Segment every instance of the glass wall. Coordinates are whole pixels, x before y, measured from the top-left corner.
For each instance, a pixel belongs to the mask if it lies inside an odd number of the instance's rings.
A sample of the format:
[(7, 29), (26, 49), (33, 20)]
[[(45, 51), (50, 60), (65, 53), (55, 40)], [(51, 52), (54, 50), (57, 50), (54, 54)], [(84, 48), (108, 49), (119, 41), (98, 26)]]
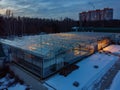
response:
[(102, 49), (108, 45), (110, 44), (110, 39), (108, 38), (104, 38), (103, 40), (99, 40), (98, 43), (98, 50)]
[(41, 77), (43, 77), (43, 71), (42, 66), (43, 68), (42, 60), (43, 62), (42, 58), (35, 56), (27, 52), (17, 48), (13, 48), (12, 46), (11, 51), (11, 53), (14, 64), (15, 63), (21, 66), (31, 72)]

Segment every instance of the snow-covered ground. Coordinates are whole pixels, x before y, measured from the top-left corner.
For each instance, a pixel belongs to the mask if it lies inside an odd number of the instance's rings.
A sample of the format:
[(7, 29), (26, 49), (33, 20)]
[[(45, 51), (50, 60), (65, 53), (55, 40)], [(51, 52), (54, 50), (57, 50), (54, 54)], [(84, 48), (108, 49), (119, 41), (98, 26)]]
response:
[(120, 45), (111, 45), (103, 49), (104, 51), (108, 51), (112, 53), (120, 55)]
[(8, 90), (26, 90), (26, 86), (22, 85), (18, 83), (19, 84), (17, 84), (13, 86), (8, 88)]
[(112, 84), (111, 85), (110, 90), (120, 90), (120, 71), (119, 71), (113, 80)]
[[(55, 90), (53, 89), (52, 88), (52, 87), (56, 89), (57, 90), (79, 90), (89, 88), (87, 89), (92, 90), (92, 86), (96, 83), (99, 82), (99, 81), (102, 77), (112, 66), (118, 59), (119, 57), (113, 55), (101, 53), (96, 53), (89, 57), (76, 64), (76, 65), (80, 66), (78, 67), (80, 68), (74, 71), (66, 77), (62, 76), (58, 74), (48, 79), (44, 84), (46, 86), (50, 89), (48, 90)], [(79, 84), (78, 88), (77, 86), (76, 88), (73, 84), (76, 80)], [(95, 65), (99, 67), (98, 68), (94, 68)]]
[[(8, 75), (8, 73), (6, 76), (0, 79), (0, 90), (22, 90), (26, 90), (27, 86), (19, 83), (20, 82), (15, 82), (15, 78), (11, 78), (11, 80)], [(8, 89), (6, 89), (6, 88), (7, 88)]]

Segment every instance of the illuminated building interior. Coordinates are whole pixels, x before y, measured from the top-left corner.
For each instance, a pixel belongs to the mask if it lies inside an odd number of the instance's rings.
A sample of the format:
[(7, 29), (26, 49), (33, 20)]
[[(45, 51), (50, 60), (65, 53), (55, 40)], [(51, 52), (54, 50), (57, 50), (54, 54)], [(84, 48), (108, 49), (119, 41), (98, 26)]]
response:
[(111, 37), (114, 35), (109, 33), (108, 34), (104, 33), (86, 32), (71, 32), (67, 33), (58, 33), (54, 34), (36, 35), (30, 36), (16, 37), (16, 38), (12, 40), (6, 39), (1, 39), (0, 41), (4, 48), (6, 46), (8, 47), (8, 51), (11, 56), (12, 62), (20, 66), (25, 68), (27, 70), (38, 76), (42, 79), (47, 77), (56, 72), (67, 65), (65, 63), (68, 65), (74, 63), (89, 55), (90, 55), (96, 51), (101, 49), (110, 44)]

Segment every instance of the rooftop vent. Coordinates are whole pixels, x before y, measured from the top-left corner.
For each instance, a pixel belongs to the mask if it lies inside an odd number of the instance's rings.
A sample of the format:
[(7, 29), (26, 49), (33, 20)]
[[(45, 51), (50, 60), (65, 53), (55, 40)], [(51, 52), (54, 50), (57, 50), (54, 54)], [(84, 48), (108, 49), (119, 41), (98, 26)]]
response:
[(73, 84), (73, 86), (78, 87), (79, 86), (79, 82), (75, 81)]
[(98, 65), (94, 65), (95, 70), (96, 69), (100, 67)]

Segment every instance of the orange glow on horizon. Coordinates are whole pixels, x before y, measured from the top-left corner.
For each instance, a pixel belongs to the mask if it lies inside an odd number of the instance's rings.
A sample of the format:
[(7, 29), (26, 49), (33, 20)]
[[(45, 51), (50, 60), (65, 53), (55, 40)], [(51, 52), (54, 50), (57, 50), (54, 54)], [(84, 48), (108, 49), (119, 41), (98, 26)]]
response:
[(6, 13), (6, 9), (0, 9), (0, 14), (5, 14)]

